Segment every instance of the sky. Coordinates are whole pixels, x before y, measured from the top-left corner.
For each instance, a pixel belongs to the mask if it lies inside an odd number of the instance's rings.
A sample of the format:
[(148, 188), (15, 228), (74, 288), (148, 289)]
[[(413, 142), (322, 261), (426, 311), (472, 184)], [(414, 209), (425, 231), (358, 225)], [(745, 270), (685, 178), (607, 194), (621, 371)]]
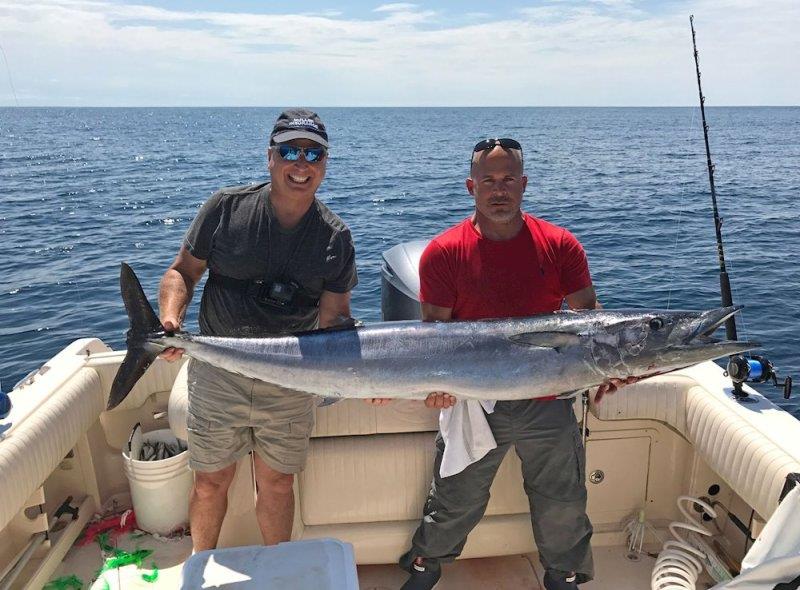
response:
[(800, 105), (800, 0), (650, 0), (430, 1), (386, 3), (357, 0), (288, 2), (237, 0), (222, 2), (178, 0), (0, 0), (0, 106), (538, 106), (696, 106), (697, 93), (688, 16), (694, 13), (703, 83), (708, 105)]

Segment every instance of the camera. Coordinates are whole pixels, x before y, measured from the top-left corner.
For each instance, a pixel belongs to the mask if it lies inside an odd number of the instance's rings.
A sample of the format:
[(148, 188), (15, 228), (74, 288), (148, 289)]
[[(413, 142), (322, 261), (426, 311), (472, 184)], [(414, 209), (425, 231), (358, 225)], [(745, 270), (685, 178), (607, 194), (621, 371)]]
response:
[(281, 310), (287, 311), (292, 309), (296, 306), (294, 300), (301, 287), (295, 282), (291, 281), (286, 282), (278, 281), (270, 282), (256, 281), (255, 297), (259, 303)]

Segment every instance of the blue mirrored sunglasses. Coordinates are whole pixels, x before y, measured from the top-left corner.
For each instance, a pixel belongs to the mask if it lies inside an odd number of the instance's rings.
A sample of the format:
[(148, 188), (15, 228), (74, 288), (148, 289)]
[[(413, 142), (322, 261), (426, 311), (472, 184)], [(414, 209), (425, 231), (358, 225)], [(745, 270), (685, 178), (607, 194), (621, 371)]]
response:
[(306, 162), (312, 163), (321, 161), (326, 156), (327, 152), (326, 148), (322, 147), (301, 147), (288, 144), (279, 144), (274, 147), (283, 160), (288, 161), (297, 161), (302, 153)]

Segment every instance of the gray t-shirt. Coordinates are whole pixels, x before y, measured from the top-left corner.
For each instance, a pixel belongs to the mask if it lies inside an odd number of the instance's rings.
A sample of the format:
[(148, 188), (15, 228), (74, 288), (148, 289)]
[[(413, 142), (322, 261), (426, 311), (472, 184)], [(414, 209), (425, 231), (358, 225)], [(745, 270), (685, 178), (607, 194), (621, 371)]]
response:
[(354, 248), (350, 231), (341, 219), (317, 199), (297, 225), (289, 231), (281, 228), (269, 204), (270, 183), (223, 188), (212, 195), (201, 208), (185, 236), (184, 245), (192, 255), (207, 262), (210, 273), (244, 281), (207, 280), (202, 296), (199, 323), (202, 334), (222, 336), (260, 336), (290, 333), (316, 328), (319, 308), (306, 305), (286, 311), (260, 303), (248, 290), (246, 281), (256, 280), (288, 282), (293, 281), (301, 287), (303, 295), (309, 298), (319, 298), (323, 291), (342, 293), (350, 291), (357, 283)]

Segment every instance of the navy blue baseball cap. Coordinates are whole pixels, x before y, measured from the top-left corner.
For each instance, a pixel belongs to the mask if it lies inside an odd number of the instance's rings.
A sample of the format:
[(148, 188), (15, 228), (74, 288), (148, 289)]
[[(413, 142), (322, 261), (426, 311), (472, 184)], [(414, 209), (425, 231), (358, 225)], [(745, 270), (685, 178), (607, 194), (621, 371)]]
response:
[(315, 112), (305, 109), (290, 109), (280, 113), (270, 136), (270, 145), (281, 143), (295, 139), (308, 139), (317, 143), (324, 147), (328, 148), (328, 136), (324, 125), (319, 117)]

